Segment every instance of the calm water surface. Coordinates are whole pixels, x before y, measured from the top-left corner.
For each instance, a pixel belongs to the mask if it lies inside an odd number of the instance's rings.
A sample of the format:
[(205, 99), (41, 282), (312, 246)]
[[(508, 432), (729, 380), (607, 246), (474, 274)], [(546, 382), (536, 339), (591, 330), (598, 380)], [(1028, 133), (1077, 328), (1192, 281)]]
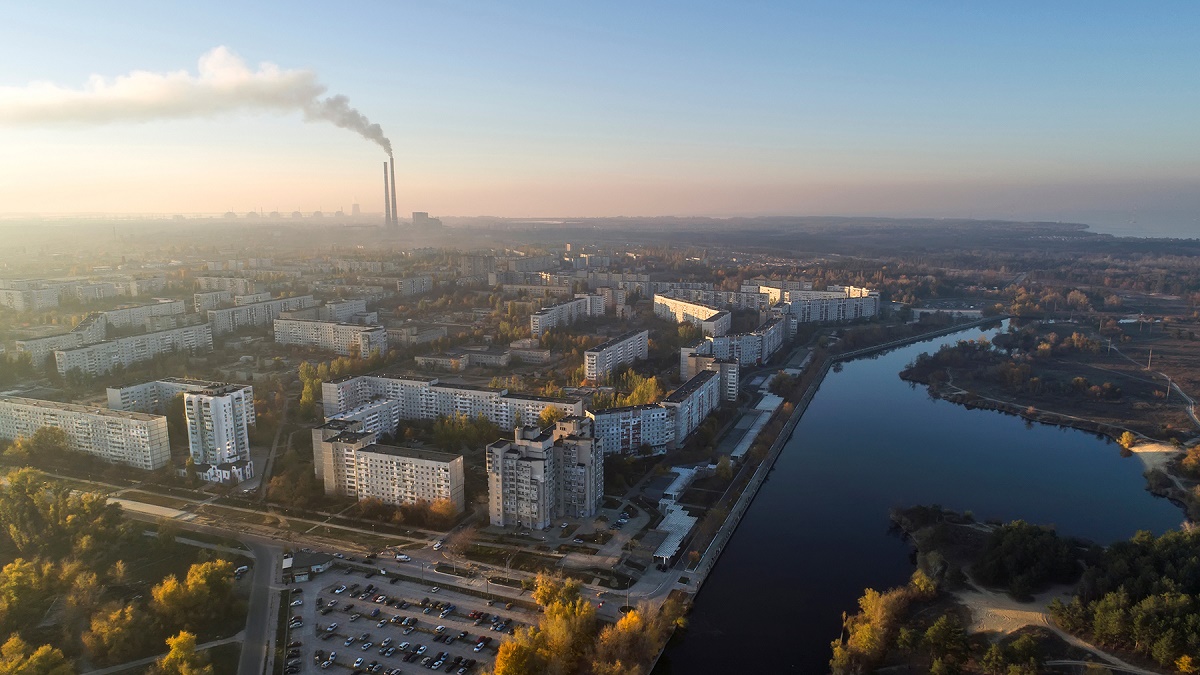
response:
[(912, 387), (896, 374), (918, 354), (961, 339), (979, 337), (980, 328), (895, 350), (879, 357), (845, 363), (842, 372), (830, 372), (698, 597), (686, 636), (666, 653), (658, 672), (675, 674), (765, 672), (826, 673), (831, 642), (839, 634), (842, 611), (853, 611), (864, 587), (883, 589), (904, 583), (913, 571), (909, 546), (888, 530), (891, 507), (936, 503), (955, 510), (972, 510), (978, 519), (1019, 519), (1057, 526), (1061, 532), (1107, 543), (1128, 537), (1141, 528), (1159, 532), (1178, 527), (1183, 517), (1178, 508), (1145, 492), (1141, 463), (1134, 457), (1122, 458), (1116, 445), (1080, 431), (1028, 424), (1021, 418), (929, 399), (923, 386)]

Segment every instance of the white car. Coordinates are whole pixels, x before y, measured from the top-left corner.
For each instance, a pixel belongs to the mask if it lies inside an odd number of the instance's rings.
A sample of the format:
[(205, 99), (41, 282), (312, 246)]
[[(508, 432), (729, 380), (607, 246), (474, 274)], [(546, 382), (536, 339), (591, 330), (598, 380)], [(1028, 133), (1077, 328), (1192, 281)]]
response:
[(446, 628), (446, 627), (442, 625), (438, 625), (435, 630), (437, 633), (441, 633), (445, 632)]
[(290, 606), (295, 607), (303, 605), (303, 600), (301, 599), (296, 599), (290, 603)]
[(432, 546), (433, 550), (440, 550), (443, 545), (443, 541), (439, 540)]
[(436, 586), (435, 586), (431, 588), (430, 593), (436, 593), (440, 591), (440, 587)]
[(405, 554), (396, 554), (395, 559), (401, 562), (407, 562), (411, 561), (411, 557)]

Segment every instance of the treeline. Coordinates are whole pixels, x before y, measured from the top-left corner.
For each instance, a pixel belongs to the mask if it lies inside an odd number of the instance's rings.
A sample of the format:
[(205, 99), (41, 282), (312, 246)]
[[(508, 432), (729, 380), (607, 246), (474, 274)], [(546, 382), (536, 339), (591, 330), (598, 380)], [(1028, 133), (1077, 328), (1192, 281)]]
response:
[(1081, 584), (1068, 604), (1055, 599), (1049, 608), (1053, 617), (1062, 628), (1106, 647), (1128, 650), (1149, 658), (1164, 668), (1173, 668), (1182, 673), (1194, 673), (1200, 671), (1200, 531), (1171, 531), (1157, 537), (1148, 532), (1139, 532), (1131, 540), (1113, 544), (1084, 572)]
[(860, 612), (846, 617), (843, 622), (843, 636), (831, 644), (833, 655), (830, 661), (830, 667), (833, 675), (847, 675), (870, 672), (882, 663), (889, 650), (910, 641), (911, 636), (906, 633), (901, 637), (902, 622), (911, 602), (935, 598), (937, 591), (936, 584), (919, 569), (913, 575), (908, 584), (882, 592), (868, 588), (858, 602)]
[(612, 393), (598, 392), (593, 396), (592, 409), (597, 410), (655, 403), (659, 402), (665, 395), (665, 391), (656, 376), (647, 377), (628, 370), (620, 375), (615, 386), (617, 390)]
[(1043, 377), (1034, 374), (1036, 361), (1073, 352), (1085, 351), (1095, 353), (1100, 347), (1097, 341), (1077, 332), (1061, 342), (1053, 332), (1043, 341), (1035, 342), (1032, 351), (1012, 355), (1008, 353), (1014, 349), (1011, 339), (1006, 340), (1007, 348), (999, 349), (985, 338), (974, 340), (961, 340), (952, 345), (944, 345), (934, 354), (922, 353), (901, 372), (901, 378), (937, 385), (953, 379), (955, 385), (965, 388), (972, 381), (994, 384), (1011, 393), (1037, 395), (1041, 394), (1082, 396), (1098, 400), (1116, 400), (1121, 398), (1122, 390), (1111, 382), (1095, 383), (1080, 375), (1069, 380)]
[(388, 358), (375, 352), (369, 359), (341, 357), (314, 365), (306, 360), (300, 363), (298, 372), (302, 387), (301, 397), (299, 403), (299, 415), (305, 419), (317, 419), (316, 403), (321, 397), (322, 383), (344, 376), (365, 374), (383, 367), (388, 362)]
[(439, 499), (431, 502), (425, 500), (397, 505), (388, 504), (377, 498), (365, 498), (358, 502), (354, 511), (347, 514), (369, 520), (444, 530), (452, 526), (458, 518), (458, 510), (454, 503), (448, 499)]
[[(10, 473), (0, 489), (0, 549), (14, 558), (0, 572), (0, 635), (5, 635), (2, 672), (25, 673), (73, 673), (72, 656), (85, 655), (92, 664), (120, 663), (155, 653), (169, 636), (212, 634), (225, 629), (242, 611), (232, 595), (232, 564), (219, 559), (193, 564), (183, 580), (169, 574), (150, 589), (148, 600), (142, 598), (132, 571), (149, 563), (144, 559), (129, 559), (151, 546), (154, 559), (180, 555), (171, 529), (156, 541), (148, 542), (139, 529), (124, 519), (119, 506), (109, 503), (104, 495), (78, 492), (61, 483), (49, 481), (36, 471), (24, 469)], [(48, 611), (60, 598), (64, 609), (51, 629), (39, 627)], [(177, 673), (171, 662), (200, 664), (194, 654), (179, 654), (157, 672)]]
[(970, 569), (972, 576), (982, 584), (993, 587), (1005, 587), (1014, 598), (1023, 599), (1049, 584), (1070, 583), (1078, 579), (1081, 572), (1078, 549), (1073, 542), (1058, 537), (1052, 529), (1034, 525), (1021, 521), (1015, 521), (995, 529), (989, 537), (983, 550)]
[(492, 673), (496, 675), (588, 674), (595, 675), (644, 675), (676, 626), (682, 624), (682, 608), (675, 600), (668, 600), (656, 611), (645, 604), (628, 610), (616, 624), (600, 628), (595, 606), (581, 595), (582, 587), (578, 581), (553, 577), (540, 572), (536, 580), (532, 598), (541, 606), (543, 614), (537, 626), (518, 630), (515, 635), (500, 644)]

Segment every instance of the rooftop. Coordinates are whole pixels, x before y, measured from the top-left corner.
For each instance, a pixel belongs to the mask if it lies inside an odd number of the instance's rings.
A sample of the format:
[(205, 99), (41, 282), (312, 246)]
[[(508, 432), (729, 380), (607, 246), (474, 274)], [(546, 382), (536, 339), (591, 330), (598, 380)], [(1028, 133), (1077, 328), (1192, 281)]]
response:
[(707, 370), (702, 370), (666, 397), (663, 402), (674, 403), (681, 403), (703, 386), (711, 379), (718, 376), (718, 372)]
[(646, 329), (640, 330), (632, 330), (610, 339), (592, 348), (587, 350), (587, 352), (598, 352), (611, 347), (615, 346), (620, 343), (644, 333), (649, 333)]
[(378, 444), (372, 444), (358, 450), (358, 454), (367, 453), (409, 458), (446, 463), (462, 458), (462, 454), (456, 454), (434, 450), (410, 447), (391, 446)]
[(0, 403), (33, 407), (78, 413), (83, 413), (106, 417), (143, 421), (165, 420), (164, 416), (135, 412), (123, 411), (93, 406), (78, 405), (45, 400), (20, 397), (0, 396)]

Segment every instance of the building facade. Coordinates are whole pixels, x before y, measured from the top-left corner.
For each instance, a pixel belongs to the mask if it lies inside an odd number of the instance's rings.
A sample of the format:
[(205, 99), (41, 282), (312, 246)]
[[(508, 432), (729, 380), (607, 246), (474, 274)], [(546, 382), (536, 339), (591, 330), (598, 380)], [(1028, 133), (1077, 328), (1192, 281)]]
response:
[(357, 424), (329, 423), (313, 430), (314, 471), (323, 484), (326, 494), (352, 497), (358, 500), (374, 498), (388, 504), (396, 505), (447, 500), (454, 504), (457, 513), (465, 509), (463, 455), (421, 449), (377, 444), (375, 433), (356, 431)]
[(94, 456), (103, 461), (145, 470), (155, 470), (167, 466), (171, 460), (166, 418), (159, 415), (120, 411), (25, 398), (0, 396), (0, 438), (12, 440), (31, 437), (39, 428), (46, 427), (60, 428), (66, 434), (71, 450)]
[(503, 527), (547, 528), (553, 521), (563, 518), (590, 518), (594, 516), (603, 496), (603, 442), (592, 435), (592, 420), (585, 417), (568, 417), (545, 429), (523, 427), (515, 429), (512, 440), (499, 440), (486, 448), (486, 467), (489, 483), (489, 511), (491, 525)]
[(388, 352), (387, 331), (383, 326), (364, 325), (315, 320), (286, 319), (278, 318), (273, 323), (274, 341), (279, 344), (305, 346), (328, 350), (344, 356), (366, 359), (377, 353), (382, 355)]
[(317, 306), (312, 295), (305, 295), (220, 309), (208, 310), (207, 316), (214, 335), (222, 335), (246, 327), (269, 326), (274, 319), (279, 318), (281, 312), (305, 309)]
[(592, 383), (604, 382), (610, 379), (620, 367), (631, 364), (638, 360), (645, 360), (648, 356), (648, 330), (630, 331), (607, 341), (586, 351), (584, 355), (585, 361), (585, 378)]
[(729, 313), (708, 305), (675, 298), (659, 294), (655, 294), (653, 299), (654, 311), (657, 317), (678, 323), (689, 323), (701, 328), (705, 335), (718, 336), (726, 334), (730, 330), (731, 318)]
[(208, 323), (108, 340), (88, 346), (55, 351), (56, 368), (62, 377), (74, 371), (86, 376), (94, 376), (110, 372), (117, 366), (128, 367), (136, 363), (152, 359), (161, 355), (177, 352), (185, 352), (193, 354), (208, 352), (213, 349), (212, 332)]

